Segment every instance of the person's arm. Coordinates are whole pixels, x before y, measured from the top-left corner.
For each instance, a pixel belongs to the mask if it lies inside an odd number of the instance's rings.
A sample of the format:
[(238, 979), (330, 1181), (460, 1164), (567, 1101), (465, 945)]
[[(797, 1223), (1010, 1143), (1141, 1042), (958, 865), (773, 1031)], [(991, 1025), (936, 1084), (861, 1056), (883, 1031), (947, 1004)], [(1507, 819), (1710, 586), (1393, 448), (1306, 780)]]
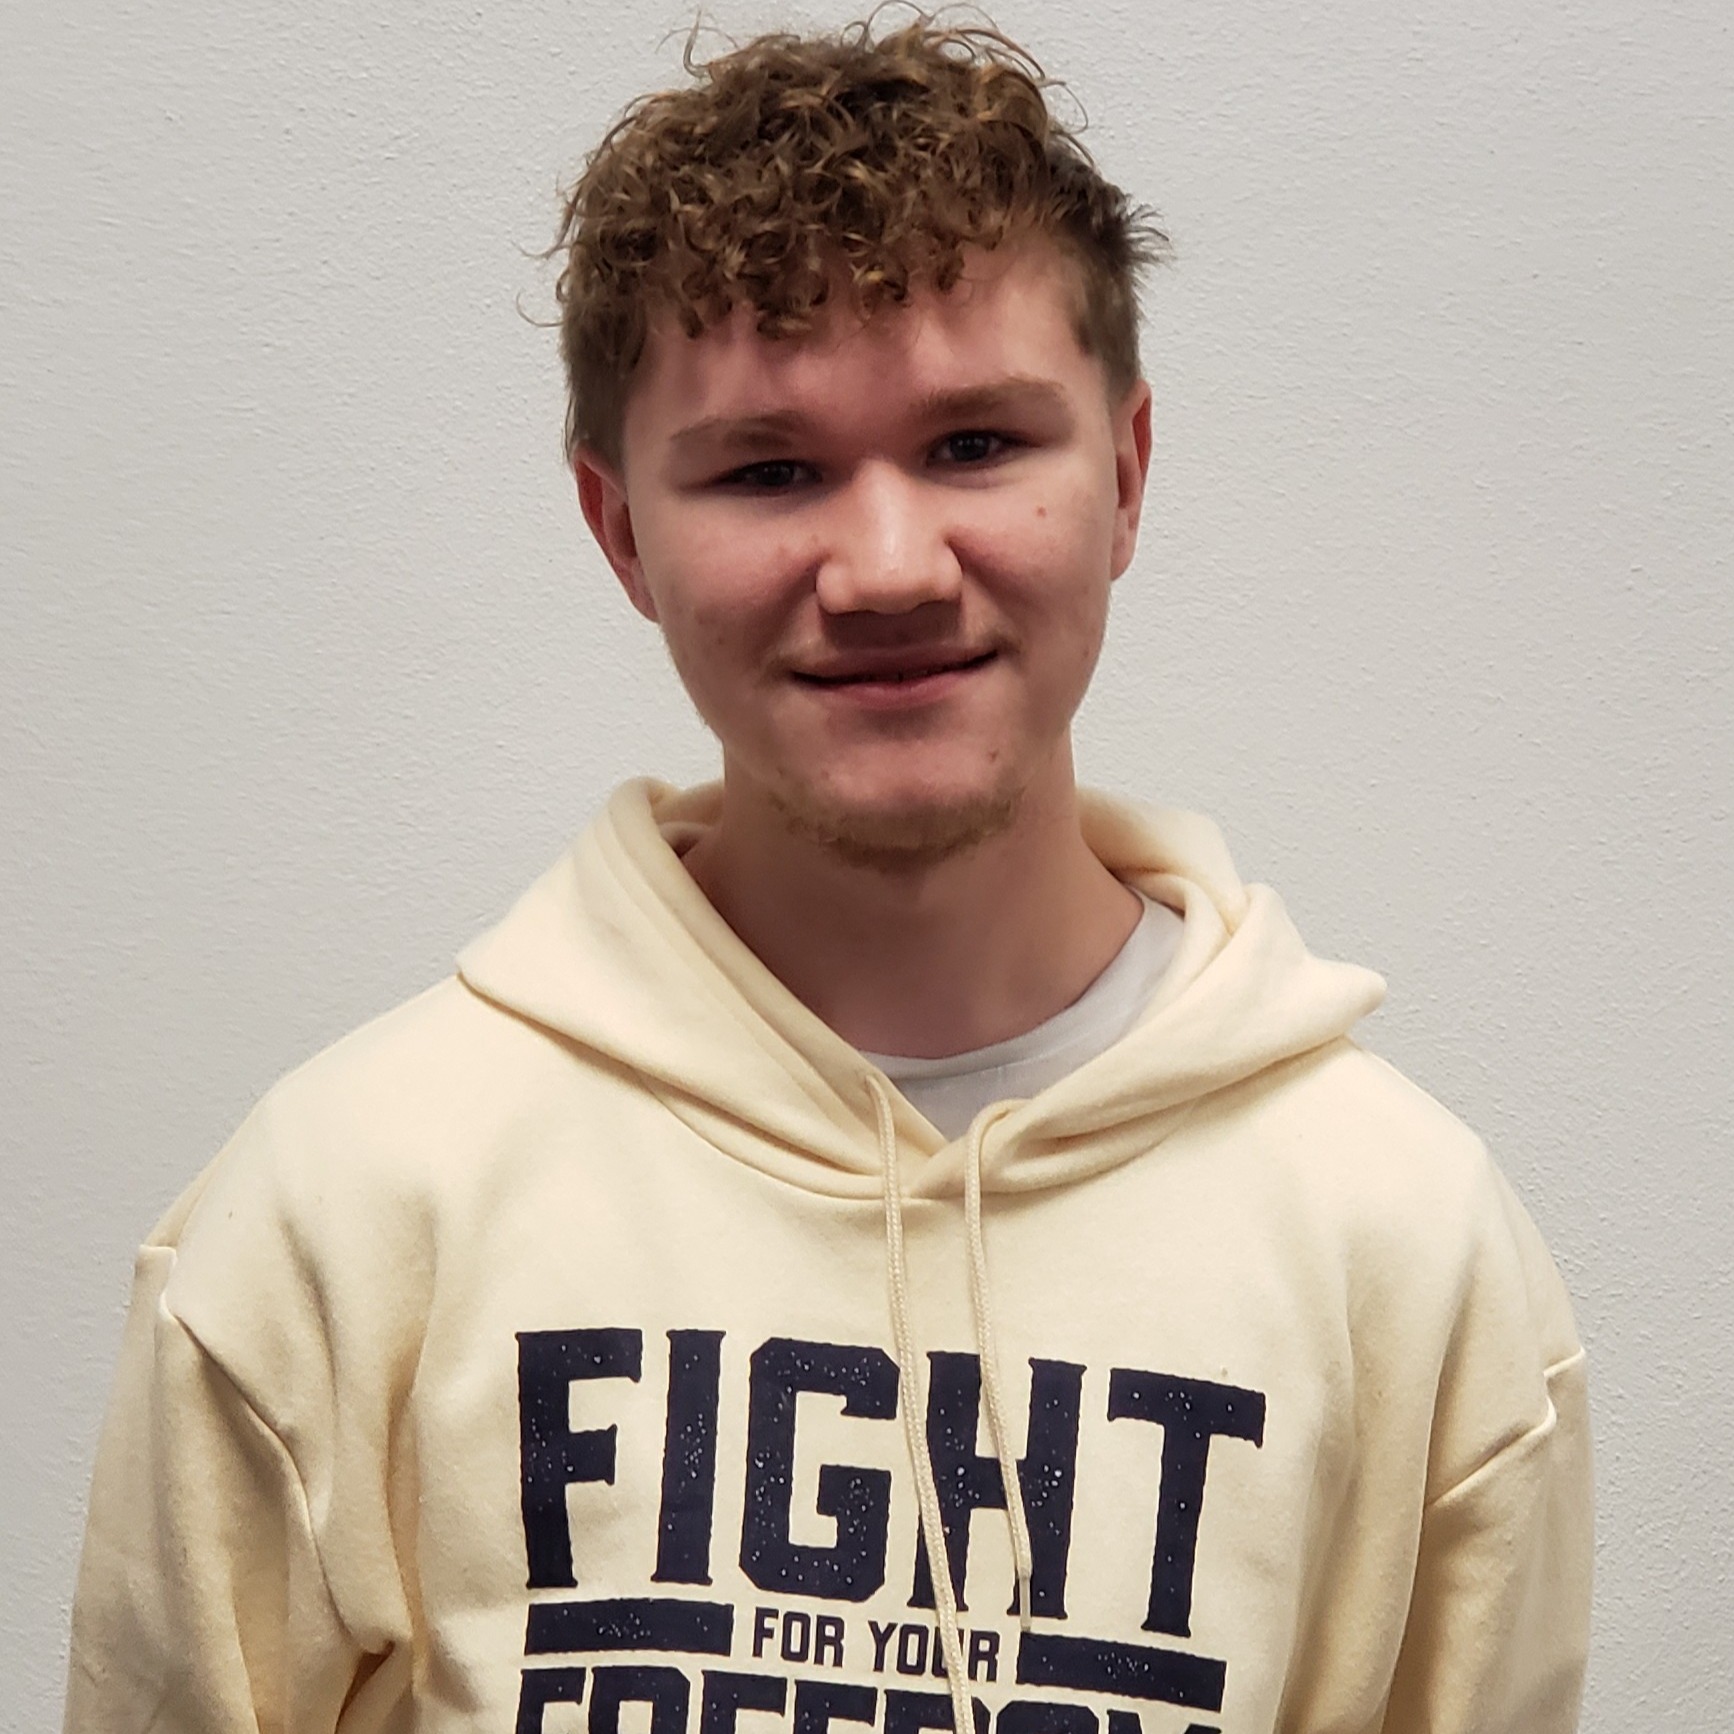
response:
[(65, 1734), (236, 1734), (269, 1728), (275, 1734), (333, 1734), (364, 1659), (336, 1614), (317, 1550), (301, 1480), (285, 1446), (163, 1301), (176, 1254), (160, 1233), (141, 1251), (113, 1398), (99, 1450), (73, 1617)]
[[(1503, 1182), (1495, 1177), (1500, 1233), (1468, 1295), (1460, 1328), (1455, 1385), (1443, 1391), (1438, 1429), (1441, 1457), (1453, 1458), (1451, 1479), (1427, 1500), (1407, 1624), (1385, 1722), (1386, 1734), (1569, 1734), (1576, 1729), (1588, 1643), (1593, 1543), (1591, 1466), (1584, 1352), (1577, 1342), (1563, 1286), (1533, 1226)], [(1544, 1369), (1543, 1412), (1478, 1461), (1460, 1460), (1472, 1417), (1485, 1413), (1475, 1386), (1501, 1377), (1501, 1363), (1520, 1358), (1524, 1351)]]

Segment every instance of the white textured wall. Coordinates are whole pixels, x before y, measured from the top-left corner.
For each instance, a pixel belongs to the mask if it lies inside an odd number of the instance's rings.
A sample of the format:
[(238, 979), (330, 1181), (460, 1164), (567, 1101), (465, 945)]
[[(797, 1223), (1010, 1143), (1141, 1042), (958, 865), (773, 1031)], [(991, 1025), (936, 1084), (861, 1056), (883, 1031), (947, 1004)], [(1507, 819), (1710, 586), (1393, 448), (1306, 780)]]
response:
[[(1280, 884), (1316, 947), (1384, 967), (1394, 990), (1371, 1038), (1491, 1138), (1566, 1268), (1593, 1355), (1602, 1506), (1598, 1635), (1587, 1729), (1722, 1730), (1734, 1703), (1729, 1107), (1729, 659), (1734, 523), (1734, 39), (1727, 0), (1461, 0), (1452, 6), (1008, 0), (998, 12), (1083, 93), (1106, 167), (1160, 205), (1182, 254), (1151, 295), (1148, 354), (1160, 421), (1150, 520), (1081, 735), (1094, 780), (1215, 811), (1249, 872)], [(629, 94), (673, 76), (681, 5), (124, 4), (13, 9), (0, 68), (0, 746), (4, 1188), (1, 1725), (54, 1726), (81, 1505), (135, 1240), (276, 1073), (439, 972), (626, 773), (698, 774), (711, 762), (650, 637), (587, 546), (557, 457), (561, 401), (551, 341), (514, 310), (546, 307), (547, 276), (523, 254), (549, 236), (553, 186)], [(739, 31), (784, 16), (721, 0), (712, 13)]]

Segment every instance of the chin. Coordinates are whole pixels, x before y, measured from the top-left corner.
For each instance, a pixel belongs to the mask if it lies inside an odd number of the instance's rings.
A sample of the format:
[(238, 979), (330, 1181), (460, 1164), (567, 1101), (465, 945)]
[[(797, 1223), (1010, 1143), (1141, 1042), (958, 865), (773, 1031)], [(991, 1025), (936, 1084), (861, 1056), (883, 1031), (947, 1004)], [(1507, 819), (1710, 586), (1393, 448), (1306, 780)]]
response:
[(849, 864), (895, 873), (923, 871), (968, 852), (1011, 826), (1022, 800), (1022, 788), (989, 790), (947, 799), (928, 796), (901, 801), (852, 804), (808, 790), (779, 791), (772, 799), (791, 832), (824, 848)]

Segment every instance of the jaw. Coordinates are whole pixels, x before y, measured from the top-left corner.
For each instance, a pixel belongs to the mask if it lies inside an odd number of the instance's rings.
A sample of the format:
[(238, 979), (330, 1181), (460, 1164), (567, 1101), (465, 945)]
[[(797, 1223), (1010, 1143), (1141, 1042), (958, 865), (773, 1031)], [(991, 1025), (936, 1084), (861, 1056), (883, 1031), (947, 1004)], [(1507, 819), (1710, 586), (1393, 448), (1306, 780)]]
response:
[(1032, 806), (1045, 807), (1056, 794), (1070, 800), (1073, 787), (1069, 731), (1040, 755), (1007, 754), (982, 747), (966, 751), (957, 742), (929, 743), (882, 741), (875, 753), (850, 753), (846, 763), (819, 764), (813, 776), (760, 777), (736, 756), (725, 753), (724, 830), (732, 830), (760, 859), (814, 845), (839, 864), (899, 873), (920, 873), (964, 856), (1019, 826)]
[(986, 790), (969, 799), (865, 807), (792, 800), (778, 791), (769, 791), (769, 800), (791, 836), (816, 844), (846, 865), (894, 873), (922, 872), (967, 853), (1013, 825), (1023, 796), (1022, 789)]

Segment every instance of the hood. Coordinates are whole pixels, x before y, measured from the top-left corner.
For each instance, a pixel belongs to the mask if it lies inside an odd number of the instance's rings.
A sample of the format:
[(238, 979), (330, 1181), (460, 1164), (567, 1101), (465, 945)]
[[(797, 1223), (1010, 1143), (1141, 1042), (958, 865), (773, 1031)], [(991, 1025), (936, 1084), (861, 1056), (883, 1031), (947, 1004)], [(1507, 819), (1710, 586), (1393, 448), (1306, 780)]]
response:
[[(458, 973), (472, 991), (564, 1040), (640, 1075), (678, 1117), (723, 1151), (786, 1182), (835, 1196), (878, 1196), (885, 1171), (875, 1102), (888, 1092), (906, 1197), (946, 1197), (963, 1191), (964, 1156), (888, 1085), (882, 1074), (792, 995), (725, 924), (680, 863), (680, 853), (719, 813), (720, 785), (684, 791), (641, 780), (618, 789), (597, 821), (500, 922), (461, 953)], [(1383, 981), (1369, 970), (1311, 957), (1273, 891), (1240, 883), (1218, 830), (1204, 817), (1084, 794), (1081, 808), (1086, 841), (1116, 876), (1183, 915), (1181, 943), (1156, 998), (1137, 1025), (1109, 1050), (1035, 1098), (998, 1113), (979, 1135), (981, 1186), (993, 1193), (1065, 1184), (1121, 1163), (1157, 1144), (1201, 1099), (1342, 1036), (1383, 997)]]

